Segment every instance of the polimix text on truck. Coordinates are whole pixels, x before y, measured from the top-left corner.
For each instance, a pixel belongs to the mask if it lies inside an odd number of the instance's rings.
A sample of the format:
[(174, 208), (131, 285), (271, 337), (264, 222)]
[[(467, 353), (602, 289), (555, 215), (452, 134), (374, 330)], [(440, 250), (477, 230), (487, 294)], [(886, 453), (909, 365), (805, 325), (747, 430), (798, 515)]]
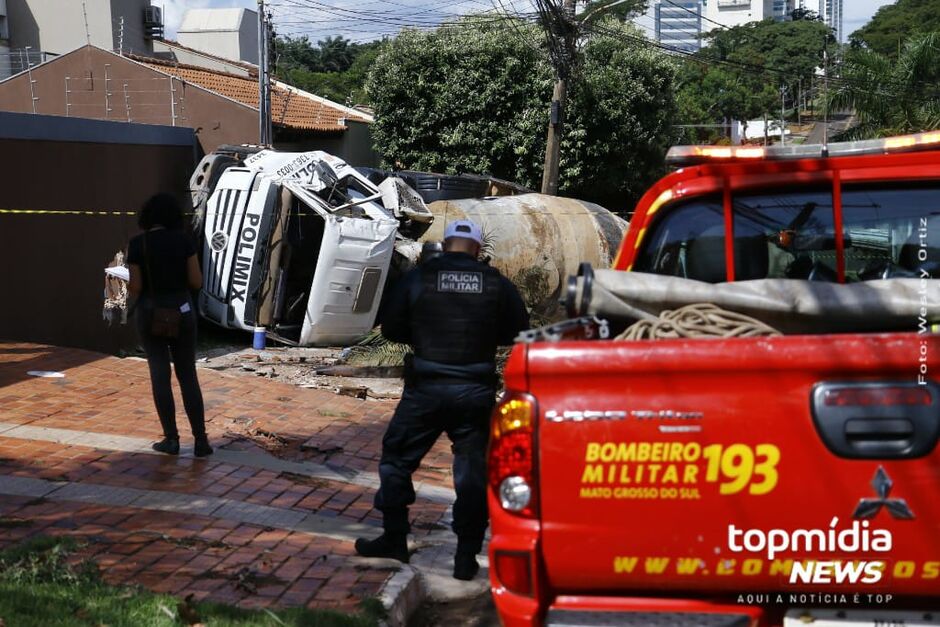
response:
[[(768, 337), (644, 341), (584, 340), (516, 344), (505, 370), (506, 391), (494, 413), (490, 447), (490, 583), (501, 618), (508, 627), (544, 625), (940, 625), (940, 413), (940, 338), (931, 331), (940, 305), (940, 132), (869, 142), (788, 148), (682, 147), (671, 152), (672, 163), (685, 166), (657, 183), (639, 203), (612, 275), (716, 285), (716, 289), (750, 288), (749, 303), (772, 299), (758, 286), (830, 288), (829, 312), (853, 318), (855, 326), (839, 334), (838, 321), (823, 334), (808, 331)], [(856, 309), (860, 289), (875, 306), (889, 310), (892, 285), (914, 292), (910, 321), (868, 319)], [(795, 310), (814, 306), (797, 301)]]

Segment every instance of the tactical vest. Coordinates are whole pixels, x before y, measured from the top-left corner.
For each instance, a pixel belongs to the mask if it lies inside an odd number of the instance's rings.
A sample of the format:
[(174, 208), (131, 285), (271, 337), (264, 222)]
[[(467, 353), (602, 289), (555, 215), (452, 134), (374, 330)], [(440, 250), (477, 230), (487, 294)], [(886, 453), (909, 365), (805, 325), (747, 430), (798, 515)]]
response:
[(415, 356), (445, 364), (468, 364), (494, 361), (497, 347), (497, 335), (500, 298), (500, 276), (498, 271), (483, 264), (460, 264), (464, 268), (452, 269), (454, 265), (441, 257), (425, 263), (421, 270), (421, 290), (412, 304), (411, 333)]

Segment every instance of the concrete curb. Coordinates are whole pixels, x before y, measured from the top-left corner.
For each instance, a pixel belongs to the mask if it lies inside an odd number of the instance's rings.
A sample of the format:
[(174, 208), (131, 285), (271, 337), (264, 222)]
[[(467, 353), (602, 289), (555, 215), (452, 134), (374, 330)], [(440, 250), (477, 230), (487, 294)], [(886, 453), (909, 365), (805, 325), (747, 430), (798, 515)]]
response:
[(458, 581), (452, 577), (453, 557), (456, 550), (456, 536), (449, 531), (433, 533), (413, 545), (416, 550), (412, 554), (409, 565), (402, 565), (399, 571), (391, 576), (380, 590), (379, 597), (388, 614), (385, 624), (389, 627), (405, 627), (418, 609), (426, 602), (443, 603), (478, 597), (489, 592), (488, 560), (485, 548), (478, 558), (481, 566), (480, 572), (474, 580), (468, 582)]
[(387, 613), (387, 619), (380, 624), (386, 627), (404, 627), (427, 598), (427, 591), (418, 572), (413, 566), (403, 565), (401, 569), (387, 580), (381, 590), (379, 597)]

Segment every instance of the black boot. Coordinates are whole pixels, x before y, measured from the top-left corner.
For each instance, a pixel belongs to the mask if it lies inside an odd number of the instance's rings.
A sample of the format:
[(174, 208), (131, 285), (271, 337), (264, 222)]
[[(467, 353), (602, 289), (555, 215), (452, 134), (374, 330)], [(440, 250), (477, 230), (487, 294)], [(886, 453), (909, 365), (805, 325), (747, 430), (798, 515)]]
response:
[(212, 447), (210, 445), (207, 436), (195, 437), (194, 454), (197, 457), (205, 457), (210, 455), (214, 452)]
[(471, 580), (475, 577), (479, 570), (479, 565), (476, 559), (476, 554), (467, 552), (462, 552), (458, 551), (455, 555), (453, 576), (455, 579), (467, 581)]
[(360, 538), (356, 540), (355, 545), (356, 552), (361, 556), (366, 557), (377, 557), (394, 559), (404, 563), (409, 563), (409, 554), (407, 546), (407, 536), (403, 535), (395, 535), (385, 533), (373, 540), (368, 540), (364, 538)]
[(179, 438), (165, 438), (162, 440), (152, 444), (152, 450), (169, 455), (178, 455), (179, 451)]

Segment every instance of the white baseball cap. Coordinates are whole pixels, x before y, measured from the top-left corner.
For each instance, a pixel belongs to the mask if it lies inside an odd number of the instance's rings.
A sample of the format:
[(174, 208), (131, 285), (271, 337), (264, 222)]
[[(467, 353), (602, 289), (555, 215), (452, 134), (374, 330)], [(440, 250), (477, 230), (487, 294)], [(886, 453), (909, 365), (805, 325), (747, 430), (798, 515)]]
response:
[(444, 234), (444, 240), (454, 237), (469, 239), (474, 241), (481, 246), (483, 245), (483, 239), (482, 232), (479, 226), (470, 220), (464, 219), (452, 220), (446, 227)]

